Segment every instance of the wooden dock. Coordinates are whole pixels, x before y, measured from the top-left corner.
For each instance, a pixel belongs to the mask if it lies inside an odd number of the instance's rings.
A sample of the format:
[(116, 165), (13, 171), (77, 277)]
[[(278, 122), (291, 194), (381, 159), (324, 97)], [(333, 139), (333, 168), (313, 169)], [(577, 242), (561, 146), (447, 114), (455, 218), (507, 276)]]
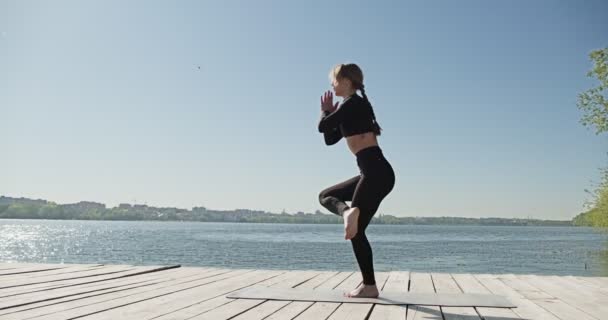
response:
[(406, 306), (353, 303), (341, 303), (232, 299), (224, 297), (229, 293), (255, 284), (264, 286), (320, 288), (346, 291), (354, 288), (362, 281), (359, 271), (276, 270), (234, 269), (200, 267), (81, 264), (52, 264), (0, 263), (0, 319), (156, 319), (160, 320), (179, 319), (235, 319), (239, 320), (254, 319), (346, 319), (350, 320), (363, 319), (437, 319), (497, 320), (518, 319), (555, 320), (587, 320), (608, 319), (608, 277), (552, 276), (507, 274), (481, 274), (427, 273), (403, 271), (376, 272), (376, 280), (380, 290), (400, 290), (404, 292), (489, 293), (506, 296), (519, 307), (513, 309), (458, 307)]

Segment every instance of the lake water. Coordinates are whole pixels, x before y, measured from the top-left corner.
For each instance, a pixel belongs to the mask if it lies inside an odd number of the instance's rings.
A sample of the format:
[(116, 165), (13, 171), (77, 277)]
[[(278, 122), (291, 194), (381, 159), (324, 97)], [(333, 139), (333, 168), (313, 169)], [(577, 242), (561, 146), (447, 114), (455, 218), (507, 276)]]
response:
[[(343, 240), (343, 226), (338, 224), (281, 224), (119, 221), (28, 220), (0, 219), (0, 262), (81, 263), (152, 265), (180, 264), (184, 266), (206, 266), (226, 268), (344, 270), (359, 270), (349, 241)], [(375, 271), (406, 270), (426, 272), (510, 273), (608, 276), (608, 235), (590, 228), (572, 227), (451, 226), (387, 225), (371, 225), (366, 229), (373, 251)]]

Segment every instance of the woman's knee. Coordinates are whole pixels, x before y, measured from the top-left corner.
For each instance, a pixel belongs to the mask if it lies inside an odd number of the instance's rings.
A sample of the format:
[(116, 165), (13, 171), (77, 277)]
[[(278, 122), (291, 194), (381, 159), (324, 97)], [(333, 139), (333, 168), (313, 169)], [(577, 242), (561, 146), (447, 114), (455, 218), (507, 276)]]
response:
[(323, 204), (323, 201), (327, 199), (324, 198), (331, 197), (337, 197), (336, 190), (335, 191), (333, 187), (328, 187), (319, 192), (318, 197), (320, 203)]
[(323, 205), (324, 203), (324, 198), (327, 197), (327, 193), (326, 190), (321, 191), (318, 195), (318, 199), (320, 204)]

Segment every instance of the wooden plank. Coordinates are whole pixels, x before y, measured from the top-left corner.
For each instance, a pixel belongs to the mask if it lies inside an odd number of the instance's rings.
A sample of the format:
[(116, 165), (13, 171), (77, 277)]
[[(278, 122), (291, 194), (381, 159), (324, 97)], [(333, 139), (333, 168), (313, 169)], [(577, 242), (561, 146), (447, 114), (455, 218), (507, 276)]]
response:
[[(291, 301), (281, 301), (265, 300), (264, 302), (242, 313), (231, 319), (232, 320), (256, 320), (263, 319), (287, 305)], [(332, 277), (337, 275), (337, 272), (331, 271), (317, 271), (320, 272), (305, 282), (304, 283), (312, 282), (317, 283), (326, 281)], [(295, 285), (291, 283), (279, 283), (268, 287), (291, 288), (299, 286), (304, 282), (298, 281)]]
[(38, 266), (43, 265), (38, 263), (17, 262), (0, 262), (0, 270), (16, 269), (17, 268), (30, 267), (35, 265)]
[[(293, 319), (313, 305), (313, 302), (301, 301), (291, 301), (284, 307), (278, 310), (263, 320), (274, 320)], [(315, 278), (300, 285), (297, 287), (304, 288), (310, 288), (315, 289), (317, 288), (328, 289), (336, 287), (347, 279), (354, 276), (356, 273), (352, 271), (341, 271), (325, 281), (320, 281), (321, 279)]]
[(571, 306), (597, 319), (603, 319), (608, 313), (608, 305), (606, 305), (606, 300), (604, 296), (598, 296), (591, 294), (587, 291), (578, 289), (576, 290), (569, 290), (561, 285), (555, 283), (555, 277), (549, 276), (525, 275), (521, 275), (520, 278), (534, 286), (561, 300)]
[[(145, 278), (159, 276), (160, 273), (170, 273), (174, 270), (178, 270), (181, 268), (174, 268), (170, 269), (167, 269), (154, 272), (145, 273), (127, 277), (117, 277), (117, 273), (112, 276), (102, 276), (94, 278), (87, 278), (87, 281), (80, 281), (75, 283), (57, 282), (46, 283), (29, 286), (17, 287), (8, 289), (0, 290), (0, 296), (10, 295), (12, 296), (51, 290), (73, 290), (75, 286), (79, 289), (83, 288), (103, 286), (110, 284), (115, 284), (119, 285), (119, 283), (126, 285), (130, 283), (136, 283), (140, 282)], [(143, 270), (147, 270), (147, 268), (137, 267), (134, 272), (139, 272)], [(104, 279), (103, 281), (94, 281)]]
[(474, 277), (486, 288), (492, 293), (506, 296), (519, 307), (512, 309), (518, 316), (524, 319), (547, 320), (560, 320), (558, 317), (524, 297), (524, 296), (498, 279), (496, 275), (488, 274), (475, 274)]
[[(377, 282), (384, 280), (381, 290), (407, 289), (434, 292), (492, 293), (506, 296), (519, 306), (514, 309), (488, 308), (444, 308), (424, 306), (408, 306), (338, 303), (236, 299), (225, 298), (226, 294), (254, 284), (282, 287), (326, 288), (348, 292), (361, 283), (360, 272), (300, 271), (241, 270), (189, 267), (141, 274), (150, 266), (53, 264), (24, 264), (0, 263), (0, 272), (12, 272), (0, 278), (0, 311), (0, 320), (19, 320), (31, 318), (53, 320), (85, 316), (86, 319), (152, 319), (163, 320), (192, 318), (197, 319), (267, 320), (288, 319), (366, 319), (373, 320), (398, 318), (407, 320), (442, 319), (441, 310), (445, 319), (484, 319), (597, 320), (608, 314), (608, 278), (598, 277), (523, 275), (456, 274), (393, 272), (377, 273)], [(121, 267), (134, 267), (131, 271), (100, 275), (95, 273), (117, 270)], [(124, 272), (125, 277), (115, 277)]]
[(608, 278), (598, 277), (583, 277), (579, 276), (576, 278), (580, 279), (584, 279), (586, 281), (592, 282), (597, 284), (599, 286), (604, 288), (608, 288)]
[(48, 271), (38, 272), (31, 274), (18, 274), (13, 276), (0, 278), (3, 280), (12, 281), (26, 279), (30, 280), (52, 275), (69, 274), (77, 274), (80, 272), (84, 272), (94, 270), (98, 270), (108, 268), (114, 266), (108, 265), (93, 265), (89, 266), (70, 266), (66, 268), (49, 270)]
[[(100, 282), (106, 282), (110, 280), (137, 276), (152, 272), (157, 272), (172, 268), (174, 267), (141, 267), (119, 272), (92, 276), (87, 278), (65, 279), (61, 281), (47, 282), (25, 286), (12, 287), (0, 290), (0, 297), (12, 297), (20, 295), (25, 295), (34, 294), (42, 292), (46, 292), (52, 290), (59, 290), (63, 288), (78, 286), (81, 286), (93, 283), (97, 284)], [(116, 266), (117, 270), (122, 267)]]
[[(359, 319), (362, 320), (366, 320), (371, 312), (375, 304), (373, 303), (340, 303), (335, 311), (329, 316), (328, 320), (355, 320)], [(390, 274), (389, 272), (375, 272), (376, 283), (379, 288), (380, 294), (382, 289), (386, 283)]]
[(581, 294), (593, 296), (593, 297), (598, 299), (602, 305), (608, 305), (608, 293), (594, 287), (591, 287), (573, 278), (569, 278), (562, 276), (554, 276), (550, 279), (554, 281), (555, 285), (558, 285), (562, 287), (566, 290), (570, 290), (574, 292), (580, 292)]
[(32, 273), (15, 273), (17, 274), (3, 276), (1, 277), (2, 283), (12, 281), (25, 280), (23, 279), (29, 280), (46, 276), (60, 274), (65, 273), (69, 273), (81, 271), (93, 270), (94, 269), (106, 267), (102, 265), (69, 265), (68, 267), (55, 269), (55, 268), (38, 272)]
[(587, 281), (595, 284), (600, 287), (608, 288), (608, 280), (605, 280), (598, 277), (578, 276), (569, 276), (571, 277), (578, 278), (576, 279)]
[(0, 268), (20, 269), (31, 268), (47, 269), (50, 268), (63, 268), (67, 266), (80, 265), (99, 265), (97, 264), (81, 264), (59, 263), (39, 263), (19, 262), (0, 262)]
[[(194, 317), (191, 319), (211, 319), (215, 320), (230, 319), (235, 316), (239, 315), (265, 302), (265, 300), (237, 299), (231, 299), (224, 297), (221, 299), (230, 300), (232, 301), (217, 308)], [(321, 271), (296, 271), (299, 272), (299, 276), (292, 278), (292, 282), (285, 285), (292, 287), (296, 286), (311, 279), (316, 277)]]
[(63, 297), (46, 301), (39, 302), (9, 309), (4, 311), (0, 311), (0, 316), (21, 312), (18, 316), (12, 317), (18, 319), (39, 316), (43, 314), (49, 314), (71, 308), (93, 303), (100, 303), (107, 300), (116, 299), (135, 294), (139, 292), (149, 291), (156, 287), (167, 285), (173, 280), (186, 281), (228, 272), (228, 270), (216, 270), (213, 272), (206, 269), (199, 270), (186, 268), (187, 269), (178, 268), (140, 275), (136, 276), (137, 281), (129, 281), (130, 278), (126, 278), (111, 280), (105, 282), (61, 289), (61, 291), (54, 293)]
[[(420, 320), (443, 319), (443, 318), (440, 306), (429, 306), (411, 305), (413, 306), (408, 306), (406, 320)], [(412, 272), (410, 276), (410, 292), (414, 292), (431, 293), (436, 292), (431, 274), (427, 273)]]
[[(258, 320), (265, 319), (290, 303), (292, 301), (285, 301), (267, 300), (259, 305), (231, 319), (232, 320)], [(306, 287), (316, 286), (338, 275), (340, 272), (332, 271), (319, 271), (319, 273), (312, 278), (303, 283), (302, 282), (298, 283), (295, 286), (279, 284), (271, 286), (273, 287), (289, 287), (291, 288), (296, 287), (301, 288), (305, 287), (303, 284), (306, 284)]]
[[(288, 319), (292, 319), (294, 318), (309, 308), (314, 304), (313, 302), (299, 301), (293, 301), (269, 316), (264, 320)], [(340, 272), (325, 281), (314, 281), (319, 278), (312, 278), (314, 279), (297, 286), (300, 288), (312, 288), (310, 289), (322, 288), (327, 289), (336, 287), (354, 274), (354, 272)]]
[(88, 319), (92, 320), (97, 319), (137, 319), (155, 317), (166, 313), (166, 308), (162, 308), (163, 305), (175, 308), (191, 304), (192, 299), (208, 299), (222, 295), (227, 291), (231, 291), (235, 287), (243, 287), (269, 279), (280, 275), (284, 271), (276, 270), (265, 270), (239, 269), (240, 274), (235, 274), (230, 277), (224, 277), (215, 281), (193, 281), (168, 288), (153, 291), (145, 294), (140, 294), (135, 297), (128, 303), (114, 304), (109, 309), (105, 305), (103, 310), (96, 306), (94, 314), (86, 313)]
[[(374, 305), (370, 315), (369, 320), (396, 319), (406, 319), (408, 305), (385, 305), (377, 304)], [(408, 291), (410, 274), (408, 271), (393, 271), (388, 273), (388, 278), (384, 285), (381, 287), (380, 298), (382, 295), (382, 291), (395, 291), (406, 292)]]
[[(339, 307), (340, 303), (326, 302), (308, 302), (313, 304), (293, 319), (298, 320), (306, 320), (311, 319), (315, 320), (320, 319), (326, 319)], [(343, 293), (347, 292), (352, 290), (362, 283), (362, 278), (360, 272), (354, 272), (352, 275), (332, 289), (337, 290)], [(323, 287), (320, 286), (316, 288)]]
[(556, 298), (537, 288), (524, 281), (513, 274), (502, 274), (497, 276), (497, 278), (513, 289), (520, 293), (526, 298), (532, 300), (552, 300)]
[(47, 275), (36, 278), (31, 278), (27, 277), (10, 281), (2, 281), (0, 284), (0, 296), (5, 296), (5, 293), (11, 289), (18, 287), (50, 284), (54, 282), (66, 282), (67, 280), (80, 279), (90, 277), (113, 274), (124, 272), (137, 269), (136, 267), (112, 266), (101, 270), (95, 269), (75, 274), (69, 273), (65, 274)]
[(16, 267), (4, 267), (0, 266), (0, 271), (9, 270), (16, 269)]
[(66, 268), (66, 266), (60, 265), (56, 265), (54, 266), (33, 266), (14, 269), (4, 270), (5, 271), (0, 271), (0, 278), (4, 278), (9, 276), (25, 274), (26, 273), (32, 274), (37, 272), (41, 272), (51, 270), (61, 269)]
[[(147, 319), (159, 317), (166, 317), (169, 313), (174, 315), (182, 309), (187, 308), (193, 304), (193, 299), (197, 303), (201, 302), (200, 298), (204, 296), (207, 308), (217, 314), (235, 315), (242, 311), (254, 307), (264, 301), (259, 300), (255, 300), (239, 305), (235, 300), (225, 298), (225, 294), (222, 294), (223, 291), (233, 291), (227, 286), (231, 284), (225, 280), (223, 284), (227, 289), (209, 296), (205, 296), (195, 292), (188, 292), (184, 291), (170, 296), (164, 297), (163, 301), (152, 301), (156, 306), (146, 308), (142, 305), (133, 307), (128, 313), (123, 312), (120, 314), (133, 319)], [(282, 270), (257, 270), (260, 274), (256, 282), (258, 285), (285, 284), (294, 281), (301, 281), (301, 279), (290, 279), (298, 276)], [(250, 278), (246, 281), (238, 280), (232, 282), (234, 286), (241, 287), (245, 287), (253, 284)], [(197, 308), (187, 310), (190, 312)]]
[(162, 295), (167, 295), (187, 289), (193, 286), (203, 286), (210, 283), (219, 282), (227, 278), (242, 276), (251, 272), (252, 270), (237, 269), (233, 270), (224, 269), (220, 269), (210, 272), (206, 272), (202, 274), (193, 273), (189, 270), (185, 270), (185, 277), (178, 275), (174, 279), (167, 281), (161, 281), (144, 286), (117, 292), (111, 292), (103, 295), (80, 299), (76, 301), (64, 303), (46, 308), (41, 314), (37, 314), (37, 319), (54, 319), (58, 318), (62, 319), (90, 315), (94, 316), (107, 311), (146, 301)]
[[(0, 310), (38, 302), (46, 301), (60, 298), (65, 296), (65, 294), (61, 294), (53, 293), (53, 289), (48, 290), (25, 294), (11, 297), (11, 299), (6, 299), (0, 300)], [(102, 276), (106, 279), (87, 280), (85, 283), (90, 283), (94, 281), (100, 281), (122, 277), (134, 276), (150, 272), (157, 272), (171, 267), (153, 267), (151, 268), (141, 268), (145, 270), (137, 269), (129, 272), (129, 273), (116, 276), (110, 275), (111, 278), (106, 278), (109, 276)], [(83, 281), (83, 279), (77, 279), (75, 280), (70, 280), (71, 283), (67, 286), (77, 286), (84, 283), (77, 281)], [(77, 294), (77, 290), (75, 287), (74, 293), (70, 293), (70, 295)]]
[(508, 286), (512, 288), (537, 305), (550, 312), (561, 320), (570, 320), (574, 319), (579, 320), (597, 320), (578, 309), (569, 305), (563, 301), (533, 286), (519, 277), (512, 274), (502, 275), (496, 277)]
[(533, 302), (542, 307), (557, 316), (561, 320), (569, 320), (573, 319), (580, 320), (596, 320), (598, 319), (587, 314), (582, 312), (578, 309), (567, 304), (561, 300), (557, 299), (550, 300), (540, 299)]
[[(42, 282), (42, 283), (19, 286), (13, 286), (6, 288), (0, 290), (0, 298), (5, 298), (48, 290), (54, 289), (59, 289), (65, 287), (77, 285), (82, 285), (96, 280), (105, 279), (117, 278), (121, 275), (125, 275), (138, 272), (145, 269), (138, 269), (134, 268), (123, 273), (113, 273), (109, 275), (103, 275), (94, 277), (90, 277), (85, 279), (71, 279), (59, 281)], [(120, 270), (118, 266), (114, 271)]]
[[(431, 276), (437, 293), (462, 293), (462, 291), (454, 280), (451, 274), (443, 273), (432, 273)], [(445, 320), (468, 319), (466, 320), (481, 319), (473, 307), (440, 307), (443, 314)]]
[(33, 276), (39, 273), (47, 273), (53, 271), (64, 269), (77, 268), (85, 268), (89, 267), (100, 266), (100, 264), (41, 264), (33, 263), (21, 264), (21, 263), (7, 268), (10, 269), (0, 270), (0, 279), (4, 280), (13, 277)]
[[(139, 283), (151, 277), (160, 277), (161, 274), (166, 276), (171, 274), (175, 270), (183, 270), (180, 268), (171, 268), (173, 269), (168, 269), (145, 273), (126, 277), (110, 276), (102, 276), (95, 278), (88, 278), (87, 281), (83, 281), (74, 283), (56, 282), (49, 284), (43, 284), (32, 286), (14, 288), (6, 290), (13, 290), (12, 294), (13, 296), (18, 295), (33, 294), (44, 291), (49, 292), (52, 290), (54, 292), (87, 288), (96, 288), (102, 286), (106, 286), (113, 285), (118, 286), (123, 285), (127, 285), (131, 283)], [(148, 269), (144, 268), (138, 268), (131, 272), (140, 272)], [(95, 281), (97, 280), (104, 280), (102, 281)]]
[(4, 310), (0, 312), (0, 318), (9, 320), (22, 319), (28, 319), (34, 316), (41, 316), (55, 312), (65, 310), (71, 306), (70, 304), (80, 306), (89, 303), (86, 298), (99, 299), (103, 299), (102, 295), (107, 294), (131, 290), (131, 294), (136, 289), (148, 286), (151, 286), (159, 282), (147, 281), (143, 283), (96, 291), (88, 294), (84, 294), (76, 296), (65, 297), (60, 299), (42, 302)]
[(66, 263), (57, 263), (51, 264), (47, 263), (43, 263), (23, 262), (18, 262), (14, 261), (16, 262), (0, 262), (0, 267), (11, 267), (38, 266), (47, 266), (51, 265), (52, 266), (63, 265)]
[[(470, 274), (463, 274), (453, 273), (451, 276), (464, 293), (492, 294), (493, 293), (486, 288), (474, 277)], [(481, 317), (485, 319), (501, 320), (518, 319), (523, 319), (511, 309), (501, 308), (473, 307)]]
[(595, 281), (592, 281), (595, 279), (588, 277), (566, 276), (564, 278), (574, 281), (578, 283), (595, 289), (603, 293), (604, 294), (608, 294), (608, 285), (604, 285), (603, 283), (599, 283)]
[[(272, 277), (266, 276), (255, 281), (242, 281), (225, 284), (225, 289), (211, 294), (197, 294), (188, 298), (184, 303), (185, 307), (170, 313), (163, 313), (157, 319), (226, 319), (234, 317), (260, 305), (266, 300), (242, 299), (230, 299), (225, 296), (230, 292), (254, 285), (274, 286), (275, 285), (292, 286), (307, 280), (317, 275), (321, 271), (294, 271), (288, 272), (284, 270), (273, 270), (275, 273)], [(259, 270), (260, 274), (271, 270)], [(136, 318), (145, 318), (139, 316)]]
[[(159, 316), (154, 318), (158, 320), (185, 319), (211, 312), (217, 308), (229, 304), (234, 303), (236, 299), (229, 299), (225, 297), (225, 295), (236, 290), (239, 290), (243, 284), (237, 284), (223, 292), (217, 292), (216, 295), (210, 296), (208, 295), (202, 296), (198, 293), (192, 295), (177, 306), (177, 308), (173, 306), (166, 312)], [(314, 276), (310, 271), (287, 271), (275, 277), (263, 280), (256, 284), (261, 284), (270, 285), (281, 282), (295, 283), (295, 284), (299, 283), (307, 278)], [(251, 285), (254, 283), (249, 283), (246, 285)], [(231, 309), (229, 305), (227, 309)]]

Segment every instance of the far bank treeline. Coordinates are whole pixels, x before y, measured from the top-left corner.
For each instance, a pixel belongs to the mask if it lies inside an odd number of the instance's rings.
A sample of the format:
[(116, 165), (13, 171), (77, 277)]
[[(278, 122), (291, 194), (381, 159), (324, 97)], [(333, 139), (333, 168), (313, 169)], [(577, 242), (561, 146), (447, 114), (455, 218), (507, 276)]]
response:
[[(318, 223), (322, 224), (343, 223), (342, 217), (332, 214), (325, 214), (317, 210), (314, 214), (310, 213), (298, 212), (294, 214), (283, 212), (279, 214), (245, 209), (227, 210), (211, 210), (204, 207), (195, 207), (191, 210), (168, 207), (155, 207), (138, 204), (124, 204), (111, 208), (106, 208), (105, 204), (83, 201), (72, 204), (58, 204), (48, 201), (0, 196), (0, 218), (11, 219), (51, 219), (74, 220), (137, 220), (170, 221), (230, 222), (277, 223)], [(463, 225), (497, 225), (520, 226), (568, 226), (572, 225), (571, 221), (495, 218), (428, 217), (398, 217), (379, 213), (373, 218), (372, 223), (377, 224)]]

